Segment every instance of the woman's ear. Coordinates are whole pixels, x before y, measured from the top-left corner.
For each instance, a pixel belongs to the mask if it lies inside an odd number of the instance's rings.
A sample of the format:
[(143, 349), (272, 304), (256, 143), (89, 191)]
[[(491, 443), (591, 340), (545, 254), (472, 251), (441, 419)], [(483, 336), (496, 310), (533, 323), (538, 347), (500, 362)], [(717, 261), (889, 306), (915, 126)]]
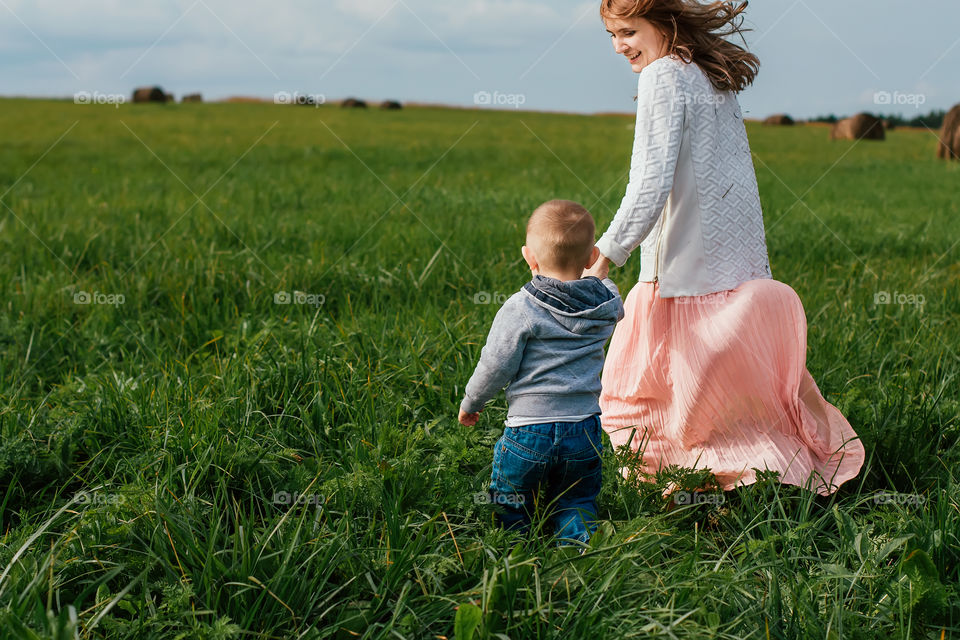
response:
[(533, 252), (528, 246), (524, 245), (521, 249), (522, 256), (528, 265), (531, 271), (534, 272), (538, 271), (538, 264), (535, 256)]
[(592, 250), (588, 261), (585, 267), (587, 270), (594, 266), (600, 255), (600, 251), (598, 247), (594, 246)]

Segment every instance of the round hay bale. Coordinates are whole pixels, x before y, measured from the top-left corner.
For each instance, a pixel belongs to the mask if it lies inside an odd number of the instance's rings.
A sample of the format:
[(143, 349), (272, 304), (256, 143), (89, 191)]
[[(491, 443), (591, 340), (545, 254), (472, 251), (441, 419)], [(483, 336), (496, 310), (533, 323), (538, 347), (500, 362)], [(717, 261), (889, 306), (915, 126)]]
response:
[(844, 139), (855, 140), (885, 140), (885, 134), (883, 122), (871, 114), (861, 113), (839, 121), (831, 129), (830, 140)]
[(763, 124), (771, 126), (791, 126), (795, 124), (795, 122), (788, 114), (776, 114), (770, 116), (763, 121)]
[(356, 98), (347, 98), (341, 102), (341, 107), (346, 108), (367, 108), (367, 103), (364, 101)]
[(380, 108), (384, 110), (399, 110), (403, 108), (400, 102), (391, 100), (388, 100), (381, 103)]
[(132, 96), (132, 102), (137, 103), (146, 103), (150, 102), (163, 103), (167, 101), (166, 94), (161, 87), (157, 86), (151, 87), (142, 87), (134, 89)]
[(938, 157), (942, 159), (955, 160), (960, 160), (960, 104), (956, 104), (945, 116), (943, 126), (939, 135), (940, 140), (938, 151)]

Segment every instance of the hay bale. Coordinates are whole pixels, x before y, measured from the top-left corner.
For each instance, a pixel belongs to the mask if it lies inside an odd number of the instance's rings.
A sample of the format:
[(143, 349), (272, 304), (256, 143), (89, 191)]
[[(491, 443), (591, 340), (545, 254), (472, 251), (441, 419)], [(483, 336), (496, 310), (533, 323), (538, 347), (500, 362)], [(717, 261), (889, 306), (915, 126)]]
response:
[(198, 93), (194, 93), (192, 94), (187, 94), (183, 96), (181, 102), (184, 103), (203, 103), (202, 94)]
[(391, 100), (388, 100), (381, 103), (380, 108), (384, 110), (401, 110), (402, 106), (400, 102)]
[(346, 108), (367, 108), (367, 104), (365, 101), (355, 98), (350, 98), (345, 99), (341, 103), (341, 107)]
[(938, 157), (942, 159), (955, 160), (960, 160), (960, 104), (957, 104), (948, 112), (944, 119), (944, 123), (939, 136), (940, 139), (938, 151)]
[(885, 134), (883, 122), (871, 114), (861, 113), (839, 121), (831, 129), (830, 140), (844, 139), (855, 140), (885, 140)]
[(137, 103), (146, 103), (150, 102), (163, 103), (167, 101), (166, 94), (161, 87), (157, 86), (152, 87), (143, 87), (137, 88), (133, 91), (132, 102)]
[(795, 122), (788, 114), (776, 114), (770, 116), (763, 121), (763, 125), (778, 126), (791, 126), (795, 124)]

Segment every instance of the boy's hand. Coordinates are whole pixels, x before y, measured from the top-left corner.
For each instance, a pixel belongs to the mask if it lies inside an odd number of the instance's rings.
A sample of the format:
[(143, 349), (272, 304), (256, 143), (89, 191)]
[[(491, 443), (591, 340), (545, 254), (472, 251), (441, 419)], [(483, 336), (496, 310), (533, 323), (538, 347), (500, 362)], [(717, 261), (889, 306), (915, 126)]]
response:
[(461, 424), (465, 426), (475, 426), (478, 421), (480, 412), (471, 413), (467, 413), (460, 408), (458, 419)]

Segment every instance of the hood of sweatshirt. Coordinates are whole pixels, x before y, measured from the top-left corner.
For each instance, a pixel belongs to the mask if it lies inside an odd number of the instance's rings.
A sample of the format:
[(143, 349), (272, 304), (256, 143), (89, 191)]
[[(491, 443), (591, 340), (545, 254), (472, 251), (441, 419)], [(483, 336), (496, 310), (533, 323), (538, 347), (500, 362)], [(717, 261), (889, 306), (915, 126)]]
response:
[(598, 278), (590, 276), (570, 281), (564, 281), (541, 275), (537, 275), (522, 288), (532, 299), (534, 303), (548, 310), (555, 320), (567, 330), (579, 333), (587, 331), (593, 326), (609, 326), (611, 321), (615, 322), (623, 318), (623, 306), (619, 295), (614, 292), (616, 286), (609, 280), (609, 286)]

